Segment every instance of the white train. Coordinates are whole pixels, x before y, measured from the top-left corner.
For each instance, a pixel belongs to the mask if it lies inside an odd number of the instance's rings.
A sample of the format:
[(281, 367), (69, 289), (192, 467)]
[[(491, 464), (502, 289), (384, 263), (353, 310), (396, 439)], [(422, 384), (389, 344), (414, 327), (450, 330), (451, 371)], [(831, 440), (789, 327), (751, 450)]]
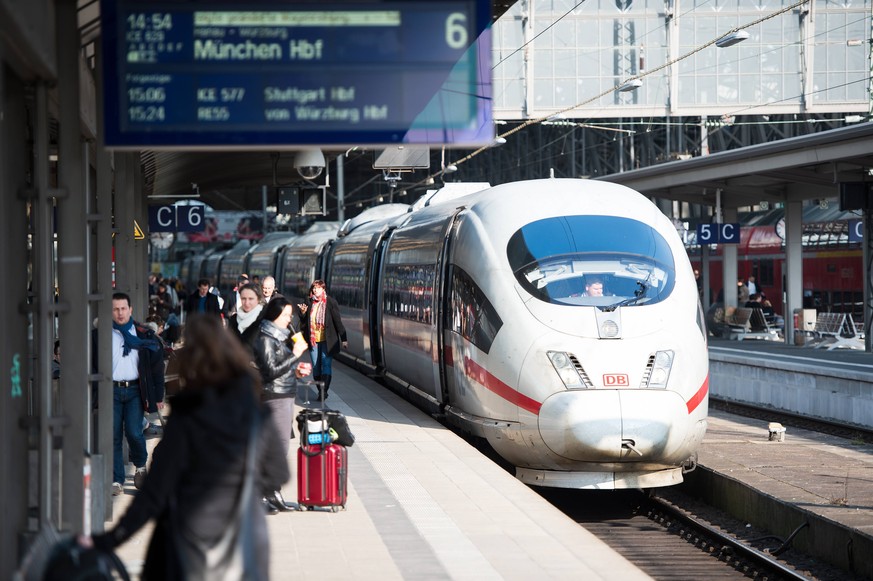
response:
[[(646, 488), (677, 484), (696, 463), (696, 451), (706, 431), (708, 406), (708, 359), (705, 328), (692, 270), (684, 248), (671, 222), (645, 197), (621, 185), (585, 180), (547, 179), (501, 185), (459, 197), (447, 187), (409, 207), (397, 205), (378, 207), (347, 223), (336, 238), (313, 235), (309, 272), (326, 280), (330, 294), (339, 302), (350, 343), (344, 359), (382, 374), (394, 390), (460, 428), (486, 439), (498, 454), (515, 466), (517, 478), (529, 484), (568, 488)], [(306, 234), (288, 243), (287, 256), (305, 256)], [(280, 279), (306, 266), (282, 263)], [(279, 285), (287, 295), (301, 296), (303, 288)]]

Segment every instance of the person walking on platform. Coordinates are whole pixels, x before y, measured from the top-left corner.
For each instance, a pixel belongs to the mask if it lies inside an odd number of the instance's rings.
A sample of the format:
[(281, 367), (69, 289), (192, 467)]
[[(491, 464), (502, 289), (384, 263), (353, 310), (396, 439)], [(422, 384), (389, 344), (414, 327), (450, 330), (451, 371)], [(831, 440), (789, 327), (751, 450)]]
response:
[(263, 299), (264, 303), (267, 304), (272, 300), (278, 297), (284, 296), (276, 291), (276, 284), (275, 279), (271, 276), (266, 276), (263, 281), (262, 287)]
[(231, 315), (228, 321), (228, 327), (231, 332), (242, 341), (245, 346), (250, 346), (254, 337), (259, 332), (260, 326), (260, 317), (265, 306), (259, 303), (259, 297), (257, 287), (251, 284), (245, 284), (239, 288), (238, 292), (239, 296), (239, 306), (235, 313)]
[[(113, 431), (113, 476), (112, 495), (122, 494), (125, 476), (122, 438), (126, 435), (130, 450), (130, 458), (136, 468), (134, 483), (139, 490), (146, 475), (147, 450), (142, 428), (144, 411), (152, 413), (161, 411), (163, 407), (164, 389), (164, 362), (162, 344), (156, 334), (146, 327), (134, 323), (129, 295), (119, 292), (112, 295), (112, 327)], [(92, 331), (93, 351), (96, 355), (97, 329)]]
[(187, 317), (197, 313), (205, 313), (221, 316), (221, 307), (217, 296), (210, 292), (210, 283), (208, 279), (200, 279), (198, 282), (198, 292), (192, 294), (187, 298), (185, 308)]
[[(186, 324), (180, 372), (184, 388), (170, 399), (172, 410), (162, 439), (155, 448), (151, 469), (140, 492), (112, 530), (92, 538), (79, 537), (79, 543), (106, 550), (113, 549), (128, 540), (150, 519), (158, 519), (148, 548), (141, 578), (147, 580), (225, 579), (262, 581), (269, 578), (269, 538), (262, 502), (263, 490), (276, 490), (291, 478), (289, 466), (269, 410), (259, 402), (260, 377), (251, 366), (248, 354), (214, 316), (194, 315)], [(240, 562), (233, 562), (232, 556), (241, 556)]]
[[(294, 314), (293, 306), (282, 296), (270, 301), (263, 311), (258, 334), (253, 338), (252, 347), (254, 361), (259, 371), (263, 384), (262, 398), (272, 412), (285, 455), (287, 456), (293, 431), (295, 412), (294, 402), (297, 390), (297, 379), (311, 374), (311, 364), (300, 360), (307, 347), (305, 341), (295, 341), (292, 349), (288, 347), (287, 342), (291, 334), (290, 328)], [(276, 510), (289, 510), (278, 488), (264, 497)]]
[(323, 392), (324, 399), (327, 399), (332, 376), (332, 358), (340, 352), (340, 347), (344, 348), (348, 346), (346, 333), (336, 300), (327, 295), (325, 281), (317, 280), (310, 285), (310, 303), (298, 305), (304, 316), (302, 327), (310, 346), (310, 351), (313, 367), (313, 375)]

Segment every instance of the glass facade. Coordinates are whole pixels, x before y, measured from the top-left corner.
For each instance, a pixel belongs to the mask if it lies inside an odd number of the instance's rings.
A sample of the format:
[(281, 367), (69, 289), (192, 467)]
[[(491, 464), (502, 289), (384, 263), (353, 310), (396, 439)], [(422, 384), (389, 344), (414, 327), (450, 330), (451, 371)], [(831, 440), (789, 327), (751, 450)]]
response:
[[(616, 117), (642, 114), (661, 115), (725, 115), (805, 112), (866, 111), (870, 101), (871, 0), (819, 1), (783, 12), (795, 0), (658, 0), (534, 0), (516, 3), (494, 26), (494, 57), (495, 117), (503, 119), (537, 118), (563, 111), (567, 117)], [(717, 48), (713, 41), (740, 26), (750, 34), (748, 39), (732, 47)], [(643, 86), (632, 92), (615, 91), (625, 80), (643, 74)]]

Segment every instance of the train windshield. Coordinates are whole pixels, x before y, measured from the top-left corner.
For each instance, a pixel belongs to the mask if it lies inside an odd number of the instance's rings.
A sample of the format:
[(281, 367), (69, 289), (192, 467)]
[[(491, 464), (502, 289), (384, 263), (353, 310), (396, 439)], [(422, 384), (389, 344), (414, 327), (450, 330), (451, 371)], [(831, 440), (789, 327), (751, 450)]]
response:
[(673, 290), (675, 279), (675, 264), (668, 242), (649, 225), (635, 220), (611, 216), (586, 216), (549, 217), (526, 225), (512, 235), (507, 248), (508, 259), (516, 278), (525, 290), (540, 300), (561, 305), (612, 307), (633, 307), (653, 304), (665, 299)]

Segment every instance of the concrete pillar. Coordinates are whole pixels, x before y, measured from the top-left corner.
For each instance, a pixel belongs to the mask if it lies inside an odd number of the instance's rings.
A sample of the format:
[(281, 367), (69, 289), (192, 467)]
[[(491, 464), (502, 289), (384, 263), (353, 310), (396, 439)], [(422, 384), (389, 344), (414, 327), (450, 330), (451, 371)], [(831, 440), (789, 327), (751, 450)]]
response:
[[(92, 467), (92, 499), (94, 506), (92, 523), (97, 531), (101, 531), (103, 522), (111, 518), (111, 496), (113, 440), (113, 401), (111, 343), (112, 330), (110, 325), (104, 323), (97, 328), (97, 361), (98, 403), (93, 459), (100, 459)], [(103, 321), (111, 321), (111, 298), (113, 291), (113, 238), (112, 234), (113, 196), (112, 155), (104, 148), (98, 146), (95, 157), (97, 210), (96, 233), (95, 239), (97, 268), (96, 291), (100, 298), (95, 305), (97, 317)], [(103, 119), (103, 110), (101, 66), (102, 50), (98, 41), (96, 53), (98, 59), (97, 68), (98, 73), (97, 84), (98, 90), (97, 119), (98, 143), (102, 143)], [(103, 470), (96, 471), (98, 465)]]
[(34, 364), (32, 395), (34, 402), (34, 417), (38, 434), (38, 479), (36, 501), (38, 505), (37, 515), (41, 527), (45, 522), (59, 525), (52, 507), (52, 483), (53, 477), (51, 424), (53, 415), (51, 365), (55, 337), (54, 324), (55, 320), (53, 236), (54, 222), (54, 192), (50, 182), (49, 147), (48, 85), (40, 81), (36, 86), (34, 142), (35, 164), (34, 170), (33, 229), (33, 287), (36, 301), (33, 312)]
[(862, 268), (864, 282), (863, 294), (864, 308), (863, 313), (864, 321), (865, 343), (865, 351), (869, 353), (873, 351), (873, 336), (870, 335), (873, 330), (873, 277), (873, 270), (870, 266), (870, 260), (873, 255), (873, 209), (868, 207), (864, 211), (864, 238)]
[(4, 300), (0, 301), (0, 320), (5, 325), (0, 337), (0, 383), (4, 396), (0, 400), (0, 471), (0, 512), (4, 521), (0, 531), (0, 579), (11, 579), (26, 546), (24, 534), (28, 524), (28, 438), (22, 422), (28, 415), (29, 380), (32, 368), (28, 344), (29, 322), (28, 286), (29, 282), (27, 256), (22, 250), (27, 247), (28, 223), (25, 193), (31, 150), (26, 141), (27, 132), (24, 87), (20, 80), (6, 69), (0, 43), (0, 230), (4, 239), (0, 249), (0, 280), (4, 280)]
[[(733, 244), (722, 244), (723, 256), (723, 288), (724, 304), (725, 308), (732, 306), (732, 307), (743, 306), (738, 304), (736, 283), (738, 278), (737, 254), (737, 245)], [(723, 208), (724, 223), (734, 223), (738, 221), (738, 213), (736, 208)]]
[(80, 125), (79, 76), (80, 43), (75, 0), (63, 0), (56, 3), (59, 110), (58, 169), (58, 190), (64, 194), (57, 201), (59, 317), (59, 337), (62, 351), (63, 369), (60, 379), (60, 408), (52, 415), (65, 418), (64, 425), (55, 429), (53, 433), (62, 434), (62, 462), (58, 482), (62, 500), (59, 522), (61, 531), (82, 531), (84, 516), (84, 489), (83, 472), (85, 453), (90, 453), (88, 438), (91, 418), (88, 395), (90, 368), (90, 311), (88, 297), (90, 261), (86, 251), (88, 234), (87, 209), (88, 194), (85, 190), (85, 173)]
[(133, 182), (132, 167), (129, 162), (130, 154), (120, 153), (115, 156), (115, 213), (115, 256), (116, 290), (122, 292), (130, 294), (132, 289), (131, 274), (135, 269), (132, 252), (134, 232), (134, 225), (132, 187)]
[(787, 293), (784, 312), (785, 326), (785, 340), (787, 344), (793, 344), (795, 327), (793, 313), (803, 305), (802, 250), (802, 201), (788, 201), (785, 206), (785, 240), (786, 256), (784, 289)]
[(133, 239), (133, 253), (135, 270), (130, 273), (131, 297), (135, 304), (134, 309), (134, 319), (140, 322), (144, 322), (148, 313), (148, 274), (151, 269), (148, 260), (148, 211), (146, 195), (144, 188), (142, 167), (140, 153), (127, 153), (128, 159), (128, 166), (131, 170), (133, 180), (132, 184), (133, 218), (145, 236), (143, 239)]

